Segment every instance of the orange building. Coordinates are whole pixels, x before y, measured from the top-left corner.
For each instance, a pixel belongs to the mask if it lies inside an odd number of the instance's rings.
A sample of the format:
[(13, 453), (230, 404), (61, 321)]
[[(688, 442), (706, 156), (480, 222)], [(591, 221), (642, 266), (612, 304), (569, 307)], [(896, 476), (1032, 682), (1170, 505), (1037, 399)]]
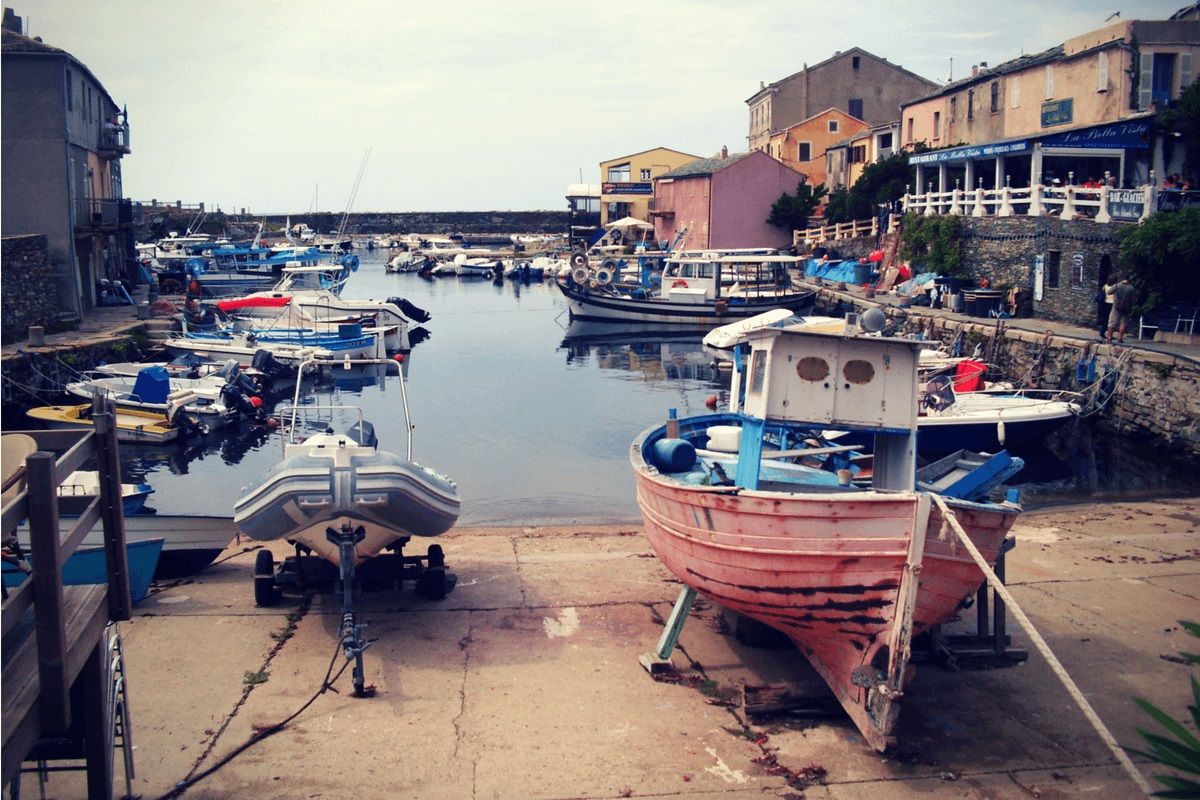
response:
[(771, 135), (768, 152), (773, 157), (806, 176), (810, 185), (828, 184), (826, 150), (852, 136), (871, 129), (867, 123), (835, 108), (829, 108), (779, 132)]

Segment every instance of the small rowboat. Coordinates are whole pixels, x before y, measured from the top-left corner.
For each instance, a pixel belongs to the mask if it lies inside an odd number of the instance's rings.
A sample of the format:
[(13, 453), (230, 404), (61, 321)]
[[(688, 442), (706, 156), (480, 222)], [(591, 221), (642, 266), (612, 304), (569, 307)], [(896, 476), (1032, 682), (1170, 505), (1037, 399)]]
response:
[[(120, 442), (159, 444), (167, 443), (177, 438), (180, 430), (169, 422), (165, 414), (129, 409), (118, 409), (116, 413), (117, 437)], [(54, 405), (35, 408), (27, 411), (27, 416), (40, 422), (52, 429), (87, 428), (94, 424), (90, 416), (92, 403), (75, 405)]]

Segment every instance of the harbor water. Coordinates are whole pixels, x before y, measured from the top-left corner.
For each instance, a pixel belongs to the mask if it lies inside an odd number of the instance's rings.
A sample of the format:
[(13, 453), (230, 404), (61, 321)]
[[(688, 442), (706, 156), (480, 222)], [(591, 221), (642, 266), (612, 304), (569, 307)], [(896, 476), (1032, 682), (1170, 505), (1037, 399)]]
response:
[[(634, 436), (676, 409), (681, 417), (706, 412), (706, 400), (715, 394), (724, 408), (730, 381), (700, 344), (700, 335), (634, 330), (600, 324), (584, 329), (569, 325), (564, 298), (551, 281), (522, 282), (452, 277), (433, 279), (384, 271), (385, 253), (366, 253), (343, 293), (348, 297), (403, 297), (430, 312), (429, 337), (414, 347), (405, 364), (414, 460), (455, 480), (462, 499), (461, 526), (528, 525), (637, 521), (639, 517), (627, 453)], [(1026, 469), (1014, 479), (1030, 505), (1101, 496), (1113, 498), (1196, 492), (1200, 479), (1189, 465), (1167, 460), (1138, 443), (1106, 432), (1088, 420), (1076, 420), (1038, 447), (1017, 454), (1026, 460)], [(242, 490), (282, 457), (282, 433), (244, 424), (168, 446), (121, 445), (124, 481), (148, 483), (155, 491), (147, 504), (161, 513), (229, 516)], [(343, 430), (356, 419), (356, 411), (329, 412), (323, 406), (356, 406), (375, 427), (381, 448), (404, 454), (406, 445), (401, 395), (395, 376), (380, 380), (377, 370), (336, 370), (304, 389), (307, 425)], [(291, 404), (291, 389), (285, 387), (273, 401), (276, 412)]]

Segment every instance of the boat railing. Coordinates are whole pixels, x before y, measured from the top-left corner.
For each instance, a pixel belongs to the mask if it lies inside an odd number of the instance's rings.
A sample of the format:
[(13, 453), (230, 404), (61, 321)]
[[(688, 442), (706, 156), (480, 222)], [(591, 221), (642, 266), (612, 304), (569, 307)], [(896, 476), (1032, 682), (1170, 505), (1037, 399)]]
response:
[(359, 415), (359, 436), (361, 445), (365, 432), (364, 420), (361, 408), (346, 406), (300, 406), (300, 396), (304, 374), (318, 364), (335, 368), (339, 367), (348, 370), (353, 366), (366, 366), (373, 365), (382, 366), (391, 365), (396, 368), (400, 387), (401, 403), (404, 414), (407, 460), (412, 461), (412, 426), (401, 362), (393, 359), (342, 359), (331, 364), (328, 359), (309, 358), (300, 363), (297, 370), (297, 379), (291, 409), (291, 419), (289, 433), (284, 439), (284, 444), (296, 444), (297, 418), (301, 408), (312, 410), (357, 408)]

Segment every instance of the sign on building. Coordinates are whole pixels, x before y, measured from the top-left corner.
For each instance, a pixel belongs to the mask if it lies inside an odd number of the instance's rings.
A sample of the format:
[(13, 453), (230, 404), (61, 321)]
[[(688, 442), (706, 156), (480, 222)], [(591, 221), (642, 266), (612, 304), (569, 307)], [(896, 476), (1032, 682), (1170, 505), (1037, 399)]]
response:
[(1110, 216), (1115, 219), (1135, 221), (1140, 219), (1143, 215), (1145, 199), (1145, 190), (1140, 189), (1110, 189), (1108, 193), (1108, 208)]
[(1041, 127), (1049, 127), (1073, 122), (1073, 97), (1059, 100), (1046, 101), (1041, 104)]
[(653, 187), (651, 182), (606, 182), (602, 184), (601, 191), (602, 195), (646, 195), (648, 196), (653, 194)]

